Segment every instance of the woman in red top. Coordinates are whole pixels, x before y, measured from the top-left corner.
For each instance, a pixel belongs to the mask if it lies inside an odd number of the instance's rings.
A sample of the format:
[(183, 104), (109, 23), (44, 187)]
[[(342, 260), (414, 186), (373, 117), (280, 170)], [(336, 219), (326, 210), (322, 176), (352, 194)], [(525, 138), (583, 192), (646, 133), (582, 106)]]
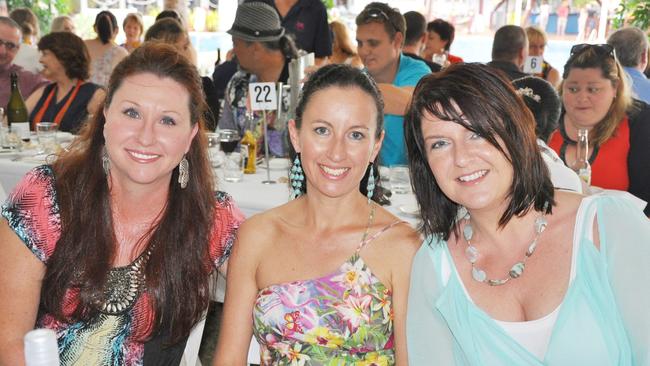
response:
[[(611, 46), (603, 45), (580, 44), (572, 48), (570, 57), (565, 66), (560, 91), (563, 107), (558, 130), (552, 134), (549, 144), (559, 155), (570, 168), (576, 161), (576, 144), (578, 129), (585, 128), (589, 131), (589, 160), (592, 169), (591, 184), (601, 188), (627, 191), (646, 201), (650, 201), (650, 121), (650, 106), (631, 97), (623, 69), (617, 61)], [(650, 216), (650, 207), (646, 207), (645, 214)]]
[(453, 55), (449, 53), (450, 48), (453, 42), (455, 34), (455, 28), (452, 24), (442, 19), (436, 19), (427, 24), (427, 39), (425, 44), (425, 48), (423, 52), (423, 58), (431, 61), (434, 55), (446, 55), (446, 64), (442, 67), (456, 63), (463, 62), (462, 58)]

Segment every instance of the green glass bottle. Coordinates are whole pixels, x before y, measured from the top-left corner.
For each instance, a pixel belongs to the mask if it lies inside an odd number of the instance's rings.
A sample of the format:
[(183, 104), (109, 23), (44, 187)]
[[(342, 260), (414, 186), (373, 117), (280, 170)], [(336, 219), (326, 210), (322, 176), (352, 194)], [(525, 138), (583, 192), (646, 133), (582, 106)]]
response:
[(8, 125), (11, 131), (24, 141), (29, 141), (30, 137), (30, 131), (28, 113), (22, 96), (18, 86), (18, 77), (16, 73), (12, 71), (11, 76), (11, 92), (8, 104), (6, 110)]

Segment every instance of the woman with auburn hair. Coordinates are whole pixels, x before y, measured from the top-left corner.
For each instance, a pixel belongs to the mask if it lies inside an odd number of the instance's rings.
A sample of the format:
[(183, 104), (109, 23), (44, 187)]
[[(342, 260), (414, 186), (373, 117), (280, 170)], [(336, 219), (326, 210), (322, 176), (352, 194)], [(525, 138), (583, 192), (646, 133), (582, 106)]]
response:
[(329, 24), (333, 35), (332, 50), (332, 54), (329, 58), (329, 63), (347, 64), (352, 66), (362, 68), (363, 64), (351, 42), (346, 26), (342, 23), (338, 21), (333, 21)]
[(108, 10), (104, 10), (97, 14), (93, 28), (97, 34), (97, 38), (85, 40), (91, 59), (90, 80), (98, 85), (105, 86), (107, 85), (112, 71), (121, 60), (128, 55), (127, 51), (115, 43), (115, 39), (119, 31), (119, 27), (115, 15)]
[(533, 116), (508, 81), (497, 75), (488, 66), (479, 64), (457, 64), (422, 79), (416, 88), (406, 118), (405, 135), (414, 190), (422, 218), (421, 231), (427, 238), (414, 258), (408, 302), (407, 335), (410, 365), (611, 365), (628, 366), (649, 364), (650, 356), (647, 345), (650, 340), (650, 293), (644, 290), (650, 277), (650, 224), (635, 199), (626, 192), (606, 193), (586, 197), (576, 193), (554, 190), (536, 141)]
[(25, 176), (2, 207), (0, 237), (3, 247), (0, 266), (0, 364), (14, 365), (23, 364), (23, 336), (35, 326), (56, 331), (61, 365), (178, 365), (191, 330), (207, 310), (209, 295), (209, 273), (223, 265), (228, 257), (242, 216), (228, 195), (213, 191), (214, 181), (208, 159), (202, 119), (205, 107), (196, 68), (167, 44), (148, 44), (140, 47), (117, 66), (110, 79), (103, 113), (97, 113), (78, 139), (51, 165), (38, 166)]
[(90, 58), (83, 40), (71, 32), (55, 32), (42, 37), (38, 44), (38, 48), (41, 53), (40, 62), (43, 67), (42, 75), (46, 77), (51, 83), (37, 90), (30, 95), (26, 102), (32, 124), (32, 131), (38, 122), (54, 122), (60, 131), (77, 133), (88, 117), (97, 113), (105, 95), (104, 90), (92, 82), (88, 82)]
[[(650, 105), (632, 98), (625, 72), (616, 59), (613, 47), (606, 44), (602, 45), (580, 44), (572, 48), (570, 57), (565, 66), (560, 90), (563, 106), (558, 129), (551, 135), (549, 146), (555, 150), (568, 167), (573, 167), (576, 161), (578, 130), (585, 128), (588, 132), (589, 146), (588, 157), (591, 167), (591, 185), (601, 188), (627, 191), (649, 203), (650, 199), (650, 121)], [(650, 216), (650, 206), (646, 206), (645, 214)]]

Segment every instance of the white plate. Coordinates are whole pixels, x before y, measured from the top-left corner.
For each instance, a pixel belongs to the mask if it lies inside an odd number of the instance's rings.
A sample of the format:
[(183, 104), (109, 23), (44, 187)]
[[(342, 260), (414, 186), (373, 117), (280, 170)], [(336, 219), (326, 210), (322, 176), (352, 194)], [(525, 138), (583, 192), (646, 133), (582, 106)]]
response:
[[(271, 158), (269, 161), (269, 166), (270, 170), (287, 170), (291, 167), (291, 163), (289, 159), (281, 158)], [(262, 160), (262, 161), (259, 165), (259, 167), (266, 169), (266, 160)]]
[(420, 213), (417, 204), (403, 204), (405, 205), (400, 205), (398, 208), (400, 212), (408, 216), (415, 217), (420, 217)]

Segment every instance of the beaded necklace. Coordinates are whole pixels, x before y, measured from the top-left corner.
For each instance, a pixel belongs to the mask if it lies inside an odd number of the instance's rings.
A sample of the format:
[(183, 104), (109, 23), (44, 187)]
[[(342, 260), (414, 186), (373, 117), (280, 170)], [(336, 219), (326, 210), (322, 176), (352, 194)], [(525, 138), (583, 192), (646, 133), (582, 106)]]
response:
[(509, 271), (507, 277), (496, 279), (488, 279), (485, 271), (475, 265), (480, 255), (479, 250), (471, 242), (474, 232), (471, 224), (469, 212), (464, 215), (465, 224), (463, 228), (463, 236), (466, 242), (467, 246), (465, 251), (465, 255), (472, 267), (472, 277), (475, 281), (485, 283), (491, 286), (500, 286), (506, 284), (512, 279), (519, 278), (524, 272), (527, 259), (532, 256), (537, 246), (538, 239), (546, 228), (548, 224), (546, 217), (545, 217), (548, 206), (548, 202), (546, 202), (542, 210), (542, 214), (536, 218), (534, 223), (535, 235), (534, 239), (529, 245), (523, 259), (514, 264)]

